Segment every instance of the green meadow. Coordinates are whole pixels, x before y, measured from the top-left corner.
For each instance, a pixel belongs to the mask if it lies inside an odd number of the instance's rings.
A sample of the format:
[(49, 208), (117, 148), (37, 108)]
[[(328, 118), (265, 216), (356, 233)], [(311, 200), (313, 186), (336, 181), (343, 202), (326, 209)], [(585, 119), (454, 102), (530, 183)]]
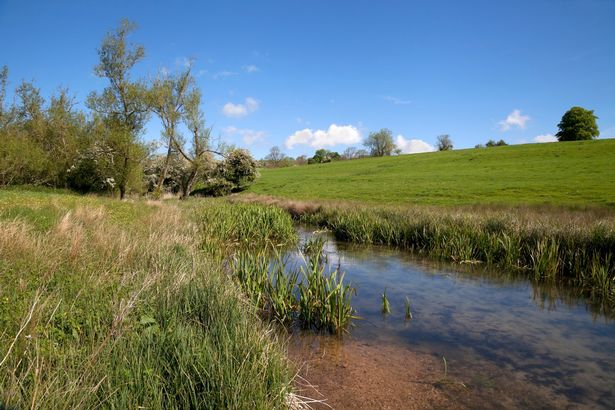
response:
[(552, 205), (614, 207), (615, 203), (615, 140), (601, 140), (543, 144), (532, 144), (426, 153), (390, 157), (370, 158), (274, 169), (262, 169), (260, 179), (248, 190), (253, 193), (292, 199), (339, 201), (353, 201), (375, 204), (467, 205), (488, 204), (511, 205), (527, 205), (548, 204)]

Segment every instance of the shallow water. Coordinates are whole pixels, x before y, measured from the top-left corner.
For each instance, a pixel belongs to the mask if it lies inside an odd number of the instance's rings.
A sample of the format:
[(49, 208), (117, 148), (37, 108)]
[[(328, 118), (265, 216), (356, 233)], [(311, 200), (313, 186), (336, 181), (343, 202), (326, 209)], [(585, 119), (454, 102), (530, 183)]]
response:
[[(592, 312), (583, 301), (570, 296), (569, 292), (537, 285), (513, 275), (489, 271), (481, 267), (463, 267), (435, 263), (419, 259), (405, 252), (384, 247), (352, 246), (329, 239), (325, 248), (331, 269), (340, 268), (358, 292), (351, 303), (362, 320), (356, 320), (348, 335), (341, 338), (335, 337), (320, 338), (320, 344), (341, 347), (350, 343), (405, 348), (382, 351), (411, 351), (446, 359), (448, 376), (464, 387), (447, 392), (470, 407), (615, 408), (615, 322)], [(381, 315), (381, 295), (385, 287), (391, 306), (391, 315)], [(404, 303), (406, 297), (410, 297), (413, 320), (405, 320)], [(301, 339), (313, 345), (314, 339), (305, 334)], [(303, 240), (312, 233), (306, 230), (300, 230)]]

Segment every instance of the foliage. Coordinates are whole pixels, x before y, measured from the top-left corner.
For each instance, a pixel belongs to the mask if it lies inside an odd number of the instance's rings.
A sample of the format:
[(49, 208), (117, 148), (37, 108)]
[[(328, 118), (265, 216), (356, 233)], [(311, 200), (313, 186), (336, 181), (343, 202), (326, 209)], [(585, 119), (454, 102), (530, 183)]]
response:
[(442, 134), (444, 135), (439, 135), (437, 138), (437, 147), (438, 151), (445, 151), (452, 150), (453, 148), (453, 143), (449, 135), (447, 134)]
[(197, 196), (209, 196), (216, 197), (225, 196), (231, 194), (235, 186), (233, 183), (223, 178), (211, 178), (203, 182), (203, 186), (196, 190), (192, 191), (190, 195)]
[(490, 147), (503, 146), (507, 146), (508, 144), (502, 139), (501, 139), (498, 141), (497, 142), (491, 139), (485, 144), (485, 147)]
[(558, 126), (559, 130), (556, 135), (559, 141), (566, 141), (589, 140), (597, 138), (599, 135), (599, 130), (596, 121), (598, 117), (594, 115), (594, 111), (575, 106), (568, 110), (563, 116)]
[(234, 184), (234, 190), (239, 191), (246, 189), (257, 177), (257, 170), (255, 161), (251, 156), (248, 151), (241, 149), (235, 149), (228, 154), (223, 162), (221, 171), (220, 173), (225, 179)]
[(289, 268), (279, 255), (274, 256), (273, 260), (266, 254), (256, 254), (248, 252), (240, 252), (236, 255), (233, 265), (233, 273), (252, 302), (268, 317), (281, 323), (291, 325), (295, 323), (303, 327), (335, 333), (340, 333), (348, 327), (354, 317), (354, 312), (351, 306), (351, 299), (355, 289), (344, 283), (344, 275), (335, 270), (328, 274), (324, 273), (325, 267), (322, 263), (321, 249), (310, 256), (306, 255), (306, 264), (297, 269)]
[(324, 149), (318, 149), (315, 153), (313, 157), (308, 159), (308, 164), (315, 164), (326, 163), (339, 160), (341, 157), (338, 152), (331, 151)]
[[(228, 279), (223, 261), (217, 249), (202, 246), (207, 243), (232, 246), (232, 239), (222, 236), (224, 231), (199, 230), (199, 218), (213, 210), (206, 201), (179, 203), (122, 202), (90, 196), (11, 189), (0, 191), (0, 258), (3, 272), (0, 281), (0, 408), (36, 408), (139, 408), (285, 408), (293, 376), (276, 333), (258, 318), (256, 308), (247, 303), (241, 289)], [(219, 203), (224, 209), (232, 206)], [(234, 212), (225, 217), (237, 217)]]
[(382, 156), (388, 156), (392, 155), (395, 149), (395, 145), (393, 141), (392, 131), (388, 129), (384, 128), (379, 131), (375, 132), (371, 132), (368, 137), (363, 144), (370, 152), (371, 156), (381, 157)]
[(373, 204), (477, 205), (492, 204), (508, 205), (547, 204), (586, 207), (590, 206), (615, 207), (615, 180), (610, 176), (615, 174), (615, 140), (604, 140), (571, 142), (564, 144), (537, 144), (515, 145), (483, 150), (470, 149), (335, 162), (324, 166), (295, 167), (279, 169), (262, 169), (260, 178), (249, 188), (250, 192), (285, 198), (310, 200), (351, 201)]
[(138, 138), (149, 116), (149, 108), (146, 87), (140, 82), (130, 80), (130, 73), (136, 63), (144, 57), (144, 47), (127, 43), (127, 37), (136, 28), (135, 24), (123, 19), (116, 31), (107, 35), (104, 39), (98, 51), (100, 62), (95, 67), (95, 74), (100, 77), (109, 79), (109, 85), (100, 93), (92, 92), (88, 97), (87, 104), (99, 117), (106, 127), (105, 138), (105, 144), (112, 158), (113, 168), (111, 177), (116, 181), (120, 194), (120, 198), (124, 197), (128, 189), (131, 178), (138, 170), (143, 158), (141, 154), (142, 148)]

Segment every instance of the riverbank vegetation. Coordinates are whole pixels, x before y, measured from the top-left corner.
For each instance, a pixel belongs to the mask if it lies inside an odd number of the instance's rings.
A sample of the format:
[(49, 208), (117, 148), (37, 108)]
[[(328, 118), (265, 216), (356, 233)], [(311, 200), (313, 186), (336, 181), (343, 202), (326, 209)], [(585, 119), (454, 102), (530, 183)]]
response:
[(566, 210), (562, 208), (546, 208), (459, 207), (455, 208), (433, 207), (406, 207), (362, 206), (351, 203), (325, 204), (314, 202), (301, 202), (254, 196), (239, 196), (237, 200), (266, 202), (285, 208), (299, 222), (330, 230), (338, 240), (354, 243), (395, 246), (418, 254), (459, 263), (482, 263), (504, 269), (517, 271), (533, 280), (571, 286), (603, 312), (611, 311), (615, 306), (615, 216), (609, 209), (581, 210)]
[[(10, 189), (0, 192), (0, 407), (15, 408), (98, 407), (123, 408), (153, 407), (226, 408), (285, 408), (293, 399), (291, 384), (293, 373), (285, 357), (283, 343), (271, 327), (260, 319), (260, 313), (230, 277), (228, 257), (246, 246), (257, 252), (270, 244), (293, 244), (296, 238), (289, 215), (278, 209), (257, 205), (230, 206), (216, 201), (115, 201), (111, 199), (58, 192)], [(269, 234), (259, 243), (263, 231)]]

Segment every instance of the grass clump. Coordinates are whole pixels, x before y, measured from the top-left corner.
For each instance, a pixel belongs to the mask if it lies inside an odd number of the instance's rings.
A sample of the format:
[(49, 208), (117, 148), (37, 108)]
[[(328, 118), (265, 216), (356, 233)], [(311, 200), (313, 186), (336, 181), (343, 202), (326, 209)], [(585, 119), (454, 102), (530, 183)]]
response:
[(340, 333), (348, 327), (354, 316), (354, 311), (351, 306), (351, 299), (355, 289), (350, 285), (344, 283), (344, 274), (336, 270), (327, 273), (321, 250), (305, 256), (306, 264), (297, 268), (288, 266), (285, 260), (278, 254), (272, 258), (270, 253), (264, 252), (257, 254), (250, 252), (238, 252), (235, 257), (232, 272), (248, 297), (267, 317), (287, 325), (296, 323), (302, 327), (334, 333)]

